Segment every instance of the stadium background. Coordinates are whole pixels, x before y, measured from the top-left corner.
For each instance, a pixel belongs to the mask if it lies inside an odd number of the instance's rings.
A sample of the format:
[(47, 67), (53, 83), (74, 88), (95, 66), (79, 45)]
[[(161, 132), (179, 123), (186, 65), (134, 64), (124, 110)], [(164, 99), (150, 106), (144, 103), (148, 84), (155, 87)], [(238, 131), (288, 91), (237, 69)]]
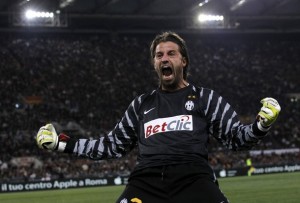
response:
[[(282, 107), (282, 112), (277, 122), (266, 139), (250, 153), (241, 152), (233, 153), (227, 150), (212, 139), (210, 145), (210, 161), (218, 176), (224, 174), (228, 176), (235, 175), (238, 171), (243, 175), (247, 175), (246, 159), (250, 157), (254, 167), (263, 171), (276, 172), (300, 170), (300, 140), (299, 136), (300, 106), (300, 60), (299, 22), (300, 14), (299, 1), (291, 0), (262, 2), (257, 0), (239, 1), (230, 0), (216, 1), (212, 0), (199, 7), (200, 1), (128, 1), (71, 1), (63, 7), (69, 1), (0, 1), (0, 42), (0, 119), (1, 123), (0, 140), (0, 169), (2, 192), (8, 184), (58, 180), (71, 185), (70, 179), (94, 180), (99, 182), (99, 178), (105, 178), (112, 184), (123, 183), (135, 164), (136, 150), (121, 160), (107, 161), (92, 161), (71, 156), (38, 150), (34, 138), (38, 128), (48, 122), (54, 122), (59, 131), (63, 131), (73, 136), (99, 137), (108, 132), (113, 127), (134, 97), (157, 86), (157, 79), (149, 60), (149, 43), (157, 33), (166, 30), (176, 31), (187, 40), (191, 61), (189, 78), (194, 84), (214, 89), (226, 98), (240, 115), (241, 120), (247, 123), (253, 120), (260, 107), (259, 100), (264, 97), (271, 96), (278, 99)], [(60, 11), (60, 22), (40, 21), (35, 25), (21, 18), (20, 13), (29, 6), (43, 10)], [(199, 25), (193, 18), (199, 12), (220, 13), (228, 18), (223, 24), (213, 24)]]

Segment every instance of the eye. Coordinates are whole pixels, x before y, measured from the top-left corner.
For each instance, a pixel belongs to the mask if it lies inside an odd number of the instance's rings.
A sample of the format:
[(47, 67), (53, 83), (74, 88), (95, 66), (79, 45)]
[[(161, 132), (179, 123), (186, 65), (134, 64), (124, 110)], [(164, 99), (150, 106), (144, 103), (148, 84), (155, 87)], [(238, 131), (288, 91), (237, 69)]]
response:
[(170, 56), (175, 56), (176, 55), (176, 51), (171, 51), (167, 54)]
[(155, 58), (159, 59), (162, 58), (163, 54), (159, 52), (155, 54)]

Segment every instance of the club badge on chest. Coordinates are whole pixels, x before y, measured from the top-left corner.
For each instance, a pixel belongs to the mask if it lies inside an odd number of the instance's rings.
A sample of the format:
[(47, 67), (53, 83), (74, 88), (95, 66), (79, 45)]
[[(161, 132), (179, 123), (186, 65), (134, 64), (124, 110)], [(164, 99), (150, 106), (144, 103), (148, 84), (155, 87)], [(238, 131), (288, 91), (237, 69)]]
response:
[(194, 102), (190, 100), (188, 100), (185, 104), (185, 108), (189, 111), (193, 110), (194, 106)]

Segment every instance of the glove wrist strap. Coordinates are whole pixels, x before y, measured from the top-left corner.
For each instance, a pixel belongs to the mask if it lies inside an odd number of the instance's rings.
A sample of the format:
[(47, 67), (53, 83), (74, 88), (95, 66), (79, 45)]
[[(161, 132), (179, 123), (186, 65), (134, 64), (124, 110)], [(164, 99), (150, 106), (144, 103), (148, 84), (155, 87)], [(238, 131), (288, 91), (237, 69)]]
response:
[(262, 126), (260, 122), (258, 120), (257, 125), (258, 129), (261, 131), (265, 132), (270, 131), (268, 130), (272, 127), (271, 126), (267, 127)]
[(65, 150), (66, 146), (67, 143), (65, 142), (61, 142), (61, 140), (58, 144), (58, 146), (57, 151), (62, 152)]

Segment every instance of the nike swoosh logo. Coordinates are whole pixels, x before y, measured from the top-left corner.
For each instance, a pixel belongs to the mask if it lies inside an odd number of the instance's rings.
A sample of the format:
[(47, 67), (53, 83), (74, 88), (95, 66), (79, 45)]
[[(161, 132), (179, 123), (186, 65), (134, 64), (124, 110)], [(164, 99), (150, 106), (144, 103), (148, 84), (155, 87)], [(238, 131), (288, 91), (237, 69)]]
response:
[(151, 111), (155, 109), (155, 107), (152, 108), (148, 110), (146, 110), (145, 109), (144, 114), (147, 114)]

